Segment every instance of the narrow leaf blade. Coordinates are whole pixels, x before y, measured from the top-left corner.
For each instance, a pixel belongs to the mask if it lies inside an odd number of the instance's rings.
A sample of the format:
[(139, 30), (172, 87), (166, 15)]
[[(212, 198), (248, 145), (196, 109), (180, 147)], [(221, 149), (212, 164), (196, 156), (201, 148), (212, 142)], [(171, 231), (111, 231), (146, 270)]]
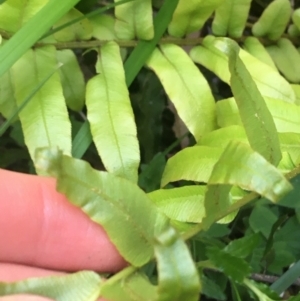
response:
[(168, 30), (171, 35), (177, 37), (182, 37), (188, 34), (196, 31), (201, 29), (206, 21), (211, 15), (213, 12), (224, 0), (196, 1), (190, 1), (180, 0), (178, 5), (174, 13), (172, 20), (169, 25)]
[(258, 38), (250, 36), (251, 37), (247, 37), (244, 42), (243, 47), (247, 52), (261, 61), (268, 65), (273, 69), (276, 71), (277, 71), (277, 69), (272, 59), (264, 46), (259, 40)]
[[(230, 82), (232, 91), (238, 106), (240, 115), (250, 144), (254, 150), (258, 152), (266, 158), (270, 162), (275, 165), (277, 165), (281, 158), (281, 154), (278, 135), (276, 129), (273, 119), (256, 85), (247, 69), (239, 57), (239, 47), (235, 44), (231, 44), (229, 47), (229, 67), (231, 74)], [(257, 133), (261, 133), (258, 136)]]
[(136, 127), (129, 97), (129, 93), (125, 83), (125, 79), (119, 46), (114, 42), (109, 42), (101, 48), (98, 65), (98, 74), (88, 82), (87, 88), (86, 101), (88, 112), (88, 119), (90, 123), (92, 136), (103, 163), (107, 170), (112, 173), (130, 180), (137, 183), (138, 169), (140, 158)]
[(255, 36), (260, 37), (266, 37), (272, 40), (277, 40), (283, 34), (290, 19), (292, 11), (290, 1), (286, 0), (275, 0), (270, 3), (261, 16), (258, 21), (254, 24), (252, 28), (252, 32)]
[(172, 227), (168, 227), (161, 235), (157, 237), (155, 248), (155, 254), (157, 261), (159, 277), (158, 294), (157, 301), (179, 301), (183, 300), (196, 301), (199, 299), (200, 291), (200, 285), (198, 273), (195, 266), (188, 249), (184, 242)]
[[(115, 7), (115, 14), (116, 18), (115, 25), (115, 31), (118, 38), (128, 40), (134, 39), (136, 37), (140, 39), (147, 40), (151, 40), (154, 36), (154, 32), (152, 16), (152, 11), (151, 0), (142, 0), (138, 1), (134, 1), (120, 6)], [(119, 0), (115, 0), (116, 4)]]
[(64, 50), (58, 51), (56, 53), (58, 62), (63, 64), (59, 71), (64, 95), (66, 102), (67, 106), (71, 109), (76, 111), (80, 111), (83, 107), (85, 99), (85, 83), (84, 78), (76, 57), (73, 51), (68, 49)]
[(233, 0), (227, 0), (222, 3), (216, 10), (214, 19), (212, 25), (212, 30), (215, 35), (220, 36), (226, 36), (227, 34), (231, 37), (235, 38), (239, 38), (243, 33), (246, 23), (250, 7), (251, 0), (247, 0), (240, 2)]
[(206, 80), (185, 52), (178, 46), (169, 44), (167, 45), (161, 45), (160, 48), (155, 50), (148, 61), (146, 65), (156, 73), (163, 85), (166, 92), (175, 106), (178, 113), (181, 118), (197, 141), (204, 133), (212, 131), (216, 127), (215, 116), (215, 102), (209, 86)]
[(300, 60), (300, 55), (298, 51), (291, 41), (285, 38), (282, 38), (277, 41), (277, 44), (269, 46), (266, 48), (276, 65), (279, 71), (291, 82), (296, 83), (300, 82), (299, 68)]
[[(35, 150), (40, 147), (53, 146), (57, 146), (67, 154), (71, 154), (71, 125), (68, 116), (67, 109), (65, 103), (58, 73), (56, 72), (32, 98), (25, 108), (21, 111), (19, 115), (23, 130), (26, 144), (29, 150), (31, 157), (34, 159)], [(53, 70), (57, 69), (57, 65), (55, 53), (55, 49), (51, 46), (48, 46), (34, 50), (29, 50), (12, 68), (12, 78), (16, 100), (20, 106), (23, 101), (34, 89), (38, 84), (40, 78), (46, 78)], [(26, 69), (26, 73), (22, 72)]]
[(53, 276), (41, 278), (31, 278), (21, 281), (10, 283), (0, 282), (0, 296), (23, 294), (28, 294), (37, 295), (57, 300), (58, 301), (76, 301), (87, 300), (92, 301), (97, 300), (100, 290), (101, 279), (99, 275), (90, 271), (84, 271), (63, 276)]

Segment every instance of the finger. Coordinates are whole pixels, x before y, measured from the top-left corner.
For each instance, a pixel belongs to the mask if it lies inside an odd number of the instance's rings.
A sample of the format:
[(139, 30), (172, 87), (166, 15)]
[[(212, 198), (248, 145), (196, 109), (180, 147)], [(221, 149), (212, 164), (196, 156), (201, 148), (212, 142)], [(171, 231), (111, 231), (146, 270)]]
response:
[(0, 301), (54, 301), (52, 300), (44, 297), (29, 295), (9, 295), (11, 296), (0, 297)]
[[(11, 282), (20, 281), (28, 278), (37, 277), (43, 277), (59, 275), (65, 275), (66, 273), (55, 271), (48, 270), (34, 267), (30, 267), (14, 264), (8, 264), (0, 263), (0, 281), (5, 282)], [(17, 295), (15, 296), (9, 296), (0, 298), (0, 301), (46, 301), (51, 299), (49, 299), (37, 296), (21, 295)], [(98, 299), (98, 301), (106, 301), (103, 299)]]
[(0, 263), (0, 281), (7, 282), (12, 282), (24, 280), (24, 279), (32, 277), (45, 277), (51, 275), (55, 275), (59, 276), (66, 275), (66, 273), (61, 272), (57, 271), (53, 271), (45, 269), (34, 267), (20, 265), (18, 264)]
[[(21, 281), (27, 278), (34, 277), (44, 277), (52, 275), (63, 275), (64, 273), (35, 268), (33, 267), (27, 267), (19, 265), (13, 264), (0, 264), (0, 281), (7, 282)], [(13, 295), (2, 297), (1, 296), (0, 301), (47, 301), (52, 300), (44, 297), (29, 295), (20, 295)]]
[(67, 201), (66, 197), (55, 190), (55, 183), (54, 179), (0, 170), (0, 261), (17, 263), (55, 269), (71, 271), (85, 269), (89, 269), (101, 271), (117, 271), (126, 265), (114, 246), (109, 240), (103, 229), (98, 225), (94, 223), (80, 210)]

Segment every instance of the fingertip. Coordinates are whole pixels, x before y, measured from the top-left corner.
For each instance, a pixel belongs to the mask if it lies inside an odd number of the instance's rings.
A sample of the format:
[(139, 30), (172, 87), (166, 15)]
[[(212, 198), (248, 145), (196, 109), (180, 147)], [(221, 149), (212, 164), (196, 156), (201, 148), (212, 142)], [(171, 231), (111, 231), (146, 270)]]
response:
[(65, 196), (55, 191), (55, 179), (0, 170), (0, 261), (40, 266), (47, 268), (71, 271), (86, 269), (114, 272), (126, 266), (125, 262), (109, 239), (103, 228), (93, 222), (78, 208), (72, 205)]

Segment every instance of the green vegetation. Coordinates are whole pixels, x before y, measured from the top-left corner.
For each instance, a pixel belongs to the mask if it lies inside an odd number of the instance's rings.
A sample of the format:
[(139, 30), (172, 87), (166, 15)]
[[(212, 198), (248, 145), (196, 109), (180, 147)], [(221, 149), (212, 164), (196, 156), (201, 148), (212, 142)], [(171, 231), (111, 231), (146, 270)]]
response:
[(101, 224), (118, 250), (131, 265), (102, 283), (99, 275), (92, 271), (83, 271), (66, 276), (32, 279), (14, 284), (0, 283), (0, 295), (24, 292), (39, 294), (59, 300), (95, 300), (100, 296), (112, 301), (192, 301), (203, 300), (281, 300), (280, 294), (285, 293), (285, 300), (299, 300), (300, 255), (300, 52), (297, 48), (300, 41), (300, 1), (270, 0), (163, 0), (81, 1), (75, 0), (23, 1), (7, 0), (0, 4), (0, 32), (2, 39), (0, 51), (0, 168), (52, 176), (57, 179), (57, 188), (96, 222)]

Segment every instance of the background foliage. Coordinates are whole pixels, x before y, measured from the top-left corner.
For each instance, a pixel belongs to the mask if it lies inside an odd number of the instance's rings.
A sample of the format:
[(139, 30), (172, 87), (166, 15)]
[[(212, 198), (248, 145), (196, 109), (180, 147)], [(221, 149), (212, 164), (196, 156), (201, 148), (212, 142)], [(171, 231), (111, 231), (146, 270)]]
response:
[(98, 274), (91, 271), (80, 272), (64, 277), (51, 277), (38, 280), (32, 279), (12, 284), (0, 283), (0, 295), (28, 292), (61, 300), (96, 300), (100, 295), (111, 301), (156, 300), (160, 301), (201, 300), (299, 300), (300, 252), (299, 226), (300, 164), (300, 55), (298, 47), (300, 32), (300, 10), (298, 1), (280, 0), (196, 0), (163, 0), (81, 1), (71, 0), (27, 1), (5, 0), (0, 4), (0, 31), (2, 39), (0, 50), (0, 167), (18, 171), (55, 176), (58, 182), (57, 189), (67, 195), (71, 202), (82, 209), (94, 221), (102, 225), (119, 251), (131, 265), (102, 283)]

